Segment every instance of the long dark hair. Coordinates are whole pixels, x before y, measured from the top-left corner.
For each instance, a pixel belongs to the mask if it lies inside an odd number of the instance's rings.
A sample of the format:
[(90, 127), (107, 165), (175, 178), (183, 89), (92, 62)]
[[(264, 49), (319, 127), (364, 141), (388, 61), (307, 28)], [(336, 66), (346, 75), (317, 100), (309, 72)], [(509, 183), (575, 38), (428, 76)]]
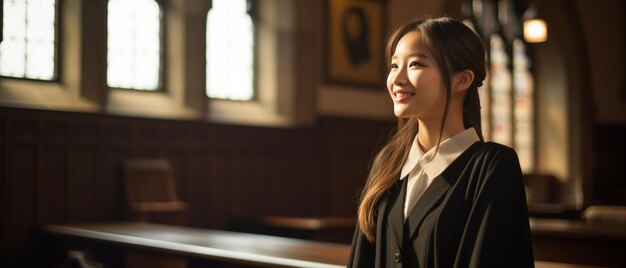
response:
[[(402, 25), (392, 32), (387, 41), (386, 52), (386, 60), (389, 64), (399, 41), (406, 34), (413, 31), (418, 31), (424, 43), (428, 48), (438, 65), (446, 92), (446, 105), (439, 134), (438, 145), (441, 141), (441, 137), (449, 109), (452, 92), (451, 78), (454, 74), (466, 70), (473, 71), (474, 79), (467, 91), (463, 104), (463, 120), (465, 128), (473, 127), (482, 141), (480, 106), (477, 88), (481, 86), (486, 75), (485, 60), (485, 50), (479, 37), (468, 27), (462, 23), (446, 17), (433, 19), (414, 20)], [(376, 207), (384, 194), (396, 181), (402, 166), (408, 155), (410, 146), (418, 130), (418, 121), (405, 118), (399, 118), (396, 132), (385, 147), (377, 154), (372, 163), (366, 184), (362, 192), (358, 212), (358, 223), (362, 231), (369, 241), (375, 241), (375, 213)]]

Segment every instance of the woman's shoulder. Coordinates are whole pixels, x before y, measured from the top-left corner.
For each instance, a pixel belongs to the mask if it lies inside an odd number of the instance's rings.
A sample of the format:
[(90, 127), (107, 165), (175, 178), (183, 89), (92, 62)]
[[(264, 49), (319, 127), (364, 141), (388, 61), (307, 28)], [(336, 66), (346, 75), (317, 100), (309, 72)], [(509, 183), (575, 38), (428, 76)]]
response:
[(484, 153), (489, 153), (508, 152), (515, 152), (513, 151), (515, 150), (508, 146), (498, 143), (490, 141), (486, 141), (488, 142), (477, 142), (478, 144), (478, 148), (477, 152)]
[(499, 162), (502, 160), (517, 160), (517, 155), (514, 149), (508, 146), (499, 143), (488, 141), (490, 142), (479, 142), (478, 149), (476, 150), (476, 154), (478, 157), (478, 159), (483, 159), (481, 160), (486, 161), (493, 162), (491, 161)]

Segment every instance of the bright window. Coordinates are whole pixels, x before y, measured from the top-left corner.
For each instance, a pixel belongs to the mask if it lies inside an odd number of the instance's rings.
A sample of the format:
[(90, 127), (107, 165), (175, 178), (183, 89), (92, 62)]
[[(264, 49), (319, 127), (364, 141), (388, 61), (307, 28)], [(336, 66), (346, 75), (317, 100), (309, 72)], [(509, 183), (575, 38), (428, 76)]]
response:
[(44, 80), (52, 80), (56, 79), (56, 0), (4, 0), (3, 40), (0, 46), (0, 75), (10, 77)]
[(508, 68), (509, 62), (509, 56), (506, 51), (505, 45), (503, 39), (498, 35), (492, 35), (490, 41), (491, 52), (490, 50), (491, 68), (490, 67), (491, 76), (491, 95), (492, 101), (490, 109), (492, 110), (491, 119), (491, 124), (493, 128), (491, 134), (491, 139), (496, 142), (513, 147), (512, 137), (512, 128), (511, 115), (512, 111), (511, 94), (512, 81), (511, 72)]
[(251, 100), (254, 96), (254, 25), (248, 11), (247, 0), (213, 0), (212, 7), (207, 16), (207, 49), (206, 58), (207, 62), (206, 73), (207, 79), (206, 84), (208, 96), (212, 98), (235, 100)]
[(160, 88), (161, 62), (161, 7), (155, 0), (110, 0), (108, 4), (108, 55), (107, 82), (110, 87), (155, 91)]
[(479, 90), (481, 101), (483, 125), (483, 132), (485, 139), (504, 144), (515, 149), (519, 157), (521, 168), (524, 173), (532, 173), (535, 168), (535, 121), (534, 80), (531, 68), (532, 60), (528, 53), (527, 48), (521, 36), (521, 32), (515, 29), (521, 29), (521, 15), (516, 13), (512, 0), (466, 0), (464, 10), (467, 17), (467, 24), (472, 25), (474, 30), (482, 37), (489, 56), (488, 61), (489, 73), (484, 84)]

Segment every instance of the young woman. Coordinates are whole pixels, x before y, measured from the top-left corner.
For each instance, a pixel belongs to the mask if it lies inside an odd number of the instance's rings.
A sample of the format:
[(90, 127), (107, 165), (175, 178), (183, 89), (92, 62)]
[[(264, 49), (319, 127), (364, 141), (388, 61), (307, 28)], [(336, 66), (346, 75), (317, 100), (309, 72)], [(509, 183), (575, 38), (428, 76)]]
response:
[(482, 140), (479, 99), (477, 91), (485, 77), (485, 51), (478, 37), (466, 25), (448, 18), (412, 21), (396, 29), (388, 40), (386, 54), (389, 65), (387, 85), (398, 121), (398, 129), (387, 145), (379, 152), (373, 161), (367, 182), (362, 192), (358, 212), (358, 225), (354, 235), (348, 267), (534, 267), (524, 187), (518, 159), (514, 150), (505, 146)]

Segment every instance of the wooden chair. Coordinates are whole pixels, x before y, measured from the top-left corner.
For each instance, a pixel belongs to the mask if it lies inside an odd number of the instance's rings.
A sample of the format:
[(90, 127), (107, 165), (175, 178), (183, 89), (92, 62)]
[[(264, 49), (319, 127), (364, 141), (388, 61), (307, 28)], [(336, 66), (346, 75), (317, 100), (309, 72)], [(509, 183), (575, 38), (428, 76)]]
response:
[(178, 199), (174, 182), (173, 169), (169, 161), (162, 159), (129, 159), (124, 162), (124, 171), (127, 206), (126, 213), (127, 219), (132, 220), (168, 224), (184, 225), (186, 221), (187, 204)]

